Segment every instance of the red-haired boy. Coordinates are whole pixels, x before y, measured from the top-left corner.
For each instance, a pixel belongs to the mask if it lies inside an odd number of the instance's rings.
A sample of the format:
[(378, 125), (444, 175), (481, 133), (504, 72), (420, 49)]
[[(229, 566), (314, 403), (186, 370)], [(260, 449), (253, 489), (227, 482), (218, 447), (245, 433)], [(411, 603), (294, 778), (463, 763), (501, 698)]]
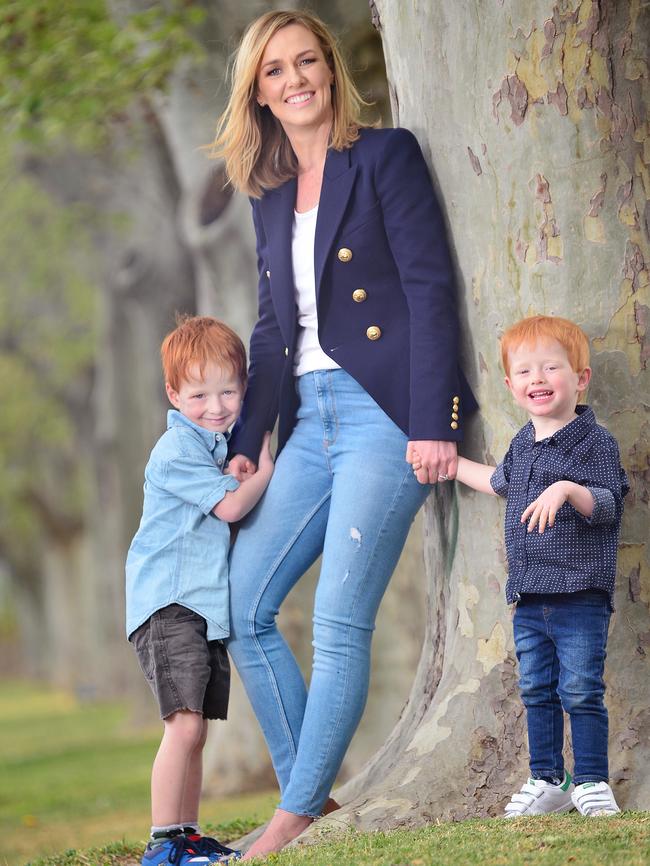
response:
[[(528, 412), (530, 420), (515, 436), (503, 461), (495, 468), (460, 457), (456, 478), (474, 489), (506, 497), (505, 536), (508, 559), (507, 602), (516, 604), (513, 623), (522, 699), (526, 707), (530, 758), (530, 778), (506, 805), (505, 817), (568, 811), (575, 806), (583, 816), (611, 815), (620, 811), (608, 782), (608, 716), (604, 701), (603, 673), (614, 588), (619, 530), (628, 481), (620, 464), (617, 442), (596, 420), (591, 408), (577, 404), (591, 380), (588, 338), (576, 324), (560, 317), (534, 316), (514, 324), (500, 340), (506, 382), (517, 404)], [(570, 717), (574, 758), (574, 778), (563, 768), (563, 708)]]
[(165, 730), (151, 773), (152, 831), (141, 862), (147, 866), (227, 863), (240, 855), (200, 832), (198, 818), (202, 773), (202, 753), (206, 738), (208, 719), (226, 719), (231, 671), (223, 640), (229, 636), (228, 558), (230, 522), (239, 520), (255, 506), (272, 476), (273, 465), (267, 433), (259, 456), (258, 471), (240, 482), (224, 471), (229, 431), (239, 416), (246, 384), (246, 352), (240, 339), (230, 328), (212, 317), (185, 317), (163, 341), (161, 355), (167, 395), (174, 408), (168, 412), (167, 429), (153, 449), (145, 471), (144, 502), (141, 523), (128, 552), (126, 567), (126, 634), (135, 647), (142, 670), (157, 699)]

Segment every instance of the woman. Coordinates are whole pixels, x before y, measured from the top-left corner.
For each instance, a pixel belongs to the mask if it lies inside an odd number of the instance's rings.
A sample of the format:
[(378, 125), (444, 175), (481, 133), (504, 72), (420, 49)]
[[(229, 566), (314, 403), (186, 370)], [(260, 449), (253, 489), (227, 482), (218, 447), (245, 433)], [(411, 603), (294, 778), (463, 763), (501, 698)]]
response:
[[(359, 123), (360, 100), (329, 31), (316, 17), (304, 11), (274, 12), (255, 20), (244, 35), (234, 67), (233, 88), (216, 143), (233, 184), (251, 196), (259, 265), (259, 320), (252, 335), (249, 383), (242, 419), (231, 440), (231, 470), (241, 475), (253, 470), (264, 432), (272, 428), (279, 413), (279, 446), (275, 474), (262, 502), (241, 527), (231, 559), (231, 652), (267, 740), (282, 793), (280, 808), (246, 858), (281, 849), (327, 807), (329, 792), (362, 713), (368, 686), (371, 636), (378, 607), (416, 513), (435, 482), (454, 477), (463, 420), (476, 404), (457, 366), (457, 322), (452, 273), (443, 220), (420, 149), (409, 131), (365, 129)], [(280, 605), (294, 584), (322, 552), (323, 558), (314, 607), (314, 661), (309, 693), (294, 659), (274, 623)], [(408, 461), (415, 452), (422, 467), (414, 473)]]

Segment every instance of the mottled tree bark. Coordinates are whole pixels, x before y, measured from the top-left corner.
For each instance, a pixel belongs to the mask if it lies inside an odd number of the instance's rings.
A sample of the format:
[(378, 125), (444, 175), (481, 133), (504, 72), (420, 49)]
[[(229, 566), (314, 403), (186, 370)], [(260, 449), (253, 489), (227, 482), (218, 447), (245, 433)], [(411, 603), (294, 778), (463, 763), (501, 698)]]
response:
[[(649, 758), (650, 684), (648, 669), (650, 582), (647, 542), (649, 484), (648, 299), (650, 160), (648, 69), (648, 5), (637, 2), (502, 0), (498, 3), (394, 3), (378, 0), (370, 5), (384, 43), (395, 124), (411, 128), (421, 141), (445, 209), (458, 272), (459, 307), (465, 335), (464, 363), (483, 409), (466, 433), (464, 454), (493, 464), (502, 457), (513, 434), (526, 421), (505, 390), (498, 354), (498, 336), (511, 322), (534, 312), (563, 315), (576, 320), (591, 337), (594, 375), (588, 398), (598, 418), (618, 439), (632, 488), (626, 502), (607, 670), (611, 782), (623, 808), (648, 808), (650, 802)], [(522, 784), (527, 774), (525, 715), (517, 694), (511, 622), (504, 595), (506, 575), (502, 502), (449, 484), (433, 493), (425, 509), (425, 555), (429, 577), (429, 621), (420, 664), (403, 717), (382, 749), (353, 781), (339, 792), (345, 808), (319, 823), (319, 832), (344, 828), (377, 829), (430, 821), (499, 814), (508, 796)]]

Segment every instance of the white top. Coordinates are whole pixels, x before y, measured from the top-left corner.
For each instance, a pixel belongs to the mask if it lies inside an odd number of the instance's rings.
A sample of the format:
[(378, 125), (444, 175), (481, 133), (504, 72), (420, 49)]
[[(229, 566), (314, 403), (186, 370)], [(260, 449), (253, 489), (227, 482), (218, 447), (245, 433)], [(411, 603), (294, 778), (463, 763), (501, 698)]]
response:
[(300, 213), (294, 210), (294, 217), (292, 233), (292, 260), (296, 301), (298, 310), (298, 323), (299, 329), (296, 351), (294, 357), (294, 375), (299, 376), (308, 372), (324, 369), (338, 369), (339, 365), (324, 353), (318, 341), (318, 326), (315, 285), (314, 256), (315, 233), (318, 210), (317, 206), (304, 213)]

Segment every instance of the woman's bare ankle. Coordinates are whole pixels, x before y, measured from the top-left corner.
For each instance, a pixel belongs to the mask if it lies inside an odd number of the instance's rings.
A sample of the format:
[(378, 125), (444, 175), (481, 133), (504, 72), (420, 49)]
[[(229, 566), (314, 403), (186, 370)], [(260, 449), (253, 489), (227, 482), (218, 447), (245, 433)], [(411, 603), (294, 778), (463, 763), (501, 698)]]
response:
[(314, 820), (311, 816), (297, 814), (278, 808), (275, 813), (265, 831), (246, 853), (242, 860), (247, 860), (257, 857), (263, 857), (268, 854), (279, 851), (301, 834)]

